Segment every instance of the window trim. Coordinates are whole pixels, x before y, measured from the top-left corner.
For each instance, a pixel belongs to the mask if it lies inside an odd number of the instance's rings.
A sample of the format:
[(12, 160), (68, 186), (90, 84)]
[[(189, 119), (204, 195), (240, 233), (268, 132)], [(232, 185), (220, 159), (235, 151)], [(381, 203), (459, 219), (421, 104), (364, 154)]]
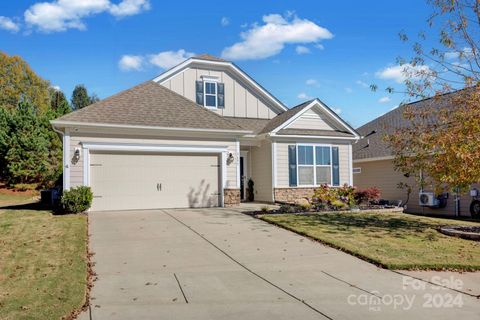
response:
[(361, 174), (362, 172), (361, 167), (355, 167), (353, 168), (352, 169), (352, 173), (355, 174)]
[[(304, 143), (296, 143), (296, 158), (297, 168), (296, 172), (297, 176), (297, 187), (316, 187), (321, 186), (317, 184), (316, 179), (317, 174), (316, 171), (316, 167), (330, 167), (330, 184), (326, 184), (331, 187), (339, 187), (332, 185), (333, 179), (333, 162), (332, 164), (333, 158), (332, 150), (333, 144), (326, 144)], [(313, 165), (303, 165), (299, 164), (298, 154), (299, 155), (298, 150), (299, 146), (309, 146), (313, 147)], [(329, 147), (330, 151), (330, 165), (316, 165), (316, 147)], [(313, 185), (305, 184), (301, 184), (299, 178), (299, 166), (308, 167), (313, 167)]]
[[(213, 79), (203, 79), (203, 98), (204, 106), (205, 108), (214, 109), (218, 109), (218, 82)], [(212, 84), (214, 84), (215, 88), (215, 94), (207, 94), (206, 91), (206, 85), (207, 83)], [(207, 95), (210, 96), (214, 96), (215, 98), (215, 106), (207, 106), (207, 98), (206, 100)]]

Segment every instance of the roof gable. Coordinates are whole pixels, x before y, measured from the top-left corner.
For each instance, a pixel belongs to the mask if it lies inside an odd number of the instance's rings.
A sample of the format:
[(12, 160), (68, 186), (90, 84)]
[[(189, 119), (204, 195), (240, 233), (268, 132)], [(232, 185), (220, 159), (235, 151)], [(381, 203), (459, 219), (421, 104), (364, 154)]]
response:
[(268, 106), (277, 111), (274, 113), (279, 113), (288, 110), (286, 106), (252, 78), (246, 73), (233, 63), (210, 55), (205, 54), (198, 56), (192, 57), (188, 59), (153, 79), (156, 83), (163, 84), (170, 80), (178, 74), (183, 72), (189, 68), (211, 69), (215, 71), (223, 71), (228, 73), (233, 78), (268, 104)]
[[(314, 99), (303, 103), (279, 115), (268, 124), (263, 131), (265, 133), (270, 132), (273, 134), (287, 134), (288, 130), (293, 134), (294, 130), (298, 134), (301, 130), (308, 131), (308, 135), (312, 135), (316, 132), (320, 135), (324, 135), (328, 133), (329, 136), (336, 136), (332, 132), (337, 132), (339, 136), (344, 136), (345, 133), (354, 138), (359, 139), (360, 135), (347, 123), (332, 110), (318, 99)], [(307, 121), (308, 125), (304, 122), (302, 123), (302, 116), (309, 118), (314, 121)]]

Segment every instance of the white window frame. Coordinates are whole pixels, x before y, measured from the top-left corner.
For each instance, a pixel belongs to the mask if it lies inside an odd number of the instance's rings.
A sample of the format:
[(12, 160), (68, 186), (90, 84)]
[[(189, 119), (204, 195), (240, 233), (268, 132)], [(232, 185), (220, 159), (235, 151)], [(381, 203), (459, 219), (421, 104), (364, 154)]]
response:
[[(203, 82), (203, 95), (204, 107), (211, 109), (218, 109), (218, 82), (212, 79), (204, 79)], [(212, 84), (214, 84), (215, 88), (215, 94), (207, 94), (206, 91), (206, 85), (207, 83)], [(215, 106), (207, 106), (206, 103), (207, 98), (206, 100), (207, 95), (210, 96), (214, 96), (215, 98)]]
[[(333, 145), (329, 144), (316, 144), (300, 143), (296, 145), (296, 158), (297, 168), (296, 172), (297, 176), (297, 187), (316, 187), (321, 186), (316, 183), (316, 167), (330, 167), (330, 179), (331, 183), (327, 186), (338, 187), (332, 185), (333, 181)], [(313, 147), (313, 165), (303, 165), (299, 164), (298, 157), (299, 152), (298, 151), (299, 146), (309, 146)], [(330, 165), (316, 165), (316, 147), (330, 147)], [(308, 185), (300, 184), (299, 175), (299, 166), (306, 167), (313, 167), (313, 185)]]
[(363, 168), (359, 167), (355, 167), (352, 169), (352, 173), (355, 174), (361, 174), (362, 170), (361, 169)]

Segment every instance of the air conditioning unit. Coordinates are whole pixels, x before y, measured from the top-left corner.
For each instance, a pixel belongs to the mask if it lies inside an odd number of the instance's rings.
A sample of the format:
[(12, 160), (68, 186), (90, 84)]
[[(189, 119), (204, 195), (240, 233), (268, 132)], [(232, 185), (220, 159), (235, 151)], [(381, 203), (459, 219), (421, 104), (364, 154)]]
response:
[(438, 206), (440, 202), (433, 192), (420, 192), (419, 195), (419, 205), (422, 206), (433, 207)]

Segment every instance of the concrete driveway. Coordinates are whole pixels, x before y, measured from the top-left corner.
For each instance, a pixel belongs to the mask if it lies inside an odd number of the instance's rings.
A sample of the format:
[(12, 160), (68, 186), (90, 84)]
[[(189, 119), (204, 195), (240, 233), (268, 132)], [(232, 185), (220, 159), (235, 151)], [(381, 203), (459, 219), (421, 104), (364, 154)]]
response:
[(240, 209), (218, 209), (136, 211), (124, 212), (95, 212), (90, 214), (91, 249), (94, 253), (95, 270), (99, 277), (93, 288), (90, 313), (81, 315), (82, 319), (193, 319), (359, 319), (366, 318), (389, 319), (480, 319), (480, 300), (470, 295), (443, 288), (390, 271), (384, 270), (337, 250), (322, 245), (295, 234), (242, 214)]

